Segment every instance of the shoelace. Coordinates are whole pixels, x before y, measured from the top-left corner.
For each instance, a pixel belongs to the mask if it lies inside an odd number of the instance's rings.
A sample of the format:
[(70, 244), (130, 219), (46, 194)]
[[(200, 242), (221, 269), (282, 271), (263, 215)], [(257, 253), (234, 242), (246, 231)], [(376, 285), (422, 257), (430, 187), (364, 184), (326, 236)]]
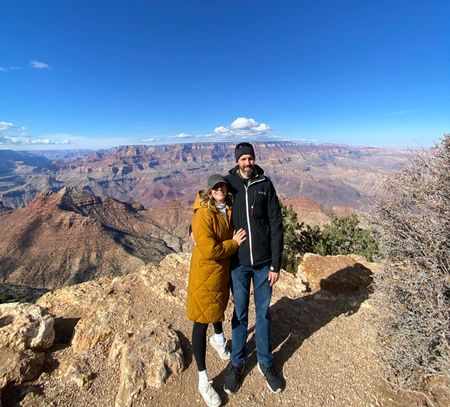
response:
[(269, 367), (265, 369), (264, 370), (264, 375), (269, 376), (276, 376), (276, 374), (273, 368), (274, 367)]

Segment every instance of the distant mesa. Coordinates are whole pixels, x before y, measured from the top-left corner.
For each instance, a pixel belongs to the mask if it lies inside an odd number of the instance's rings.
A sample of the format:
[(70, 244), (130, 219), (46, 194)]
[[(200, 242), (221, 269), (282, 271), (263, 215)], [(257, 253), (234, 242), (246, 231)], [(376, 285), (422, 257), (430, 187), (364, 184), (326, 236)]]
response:
[[(109, 196), (124, 202), (132, 200), (139, 202), (146, 208), (162, 207), (175, 198), (188, 206), (206, 181), (207, 175), (213, 172), (225, 173), (236, 165), (234, 155), (234, 143), (192, 143), (154, 146), (139, 145), (119, 147), (55, 159), (51, 159), (22, 152), (0, 151), (0, 188), (0, 198), (6, 206), (16, 208), (25, 206), (38, 194), (47, 190), (58, 190), (64, 186), (74, 186), (91, 191), (97, 196)], [(406, 151), (375, 148), (353, 147), (342, 145), (318, 145), (289, 142), (264, 142), (255, 144), (257, 162), (264, 168), (266, 174), (272, 178), (280, 195), (289, 199), (304, 196), (326, 207), (336, 207), (365, 210), (369, 207), (374, 197), (381, 193), (383, 183), (387, 174), (401, 167), (407, 156)]]
[(41, 170), (56, 170), (57, 168), (52, 161), (44, 157), (34, 154), (30, 152), (14, 151), (10, 150), (0, 150), (0, 177), (1, 177), (13, 174), (15, 169), (22, 166), (35, 167)]

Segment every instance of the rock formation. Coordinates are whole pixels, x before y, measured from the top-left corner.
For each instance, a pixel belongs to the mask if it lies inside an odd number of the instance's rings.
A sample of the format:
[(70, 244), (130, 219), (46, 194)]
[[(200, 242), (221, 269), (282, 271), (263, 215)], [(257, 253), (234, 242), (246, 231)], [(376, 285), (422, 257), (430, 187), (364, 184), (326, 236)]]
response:
[(37, 305), (13, 303), (0, 304), (0, 390), (9, 384), (20, 384), (38, 377), (42, 370), (45, 357), (44, 351), (52, 347), (54, 339), (53, 318), (44, 309)]
[(98, 197), (89, 192), (71, 188), (65, 188), (57, 192), (47, 192), (34, 199), (27, 208), (19, 209), (0, 217), (0, 228), (2, 232), (2, 239), (0, 245), (0, 282), (7, 282), (39, 288), (54, 288), (85, 281), (102, 276), (111, 276), (124, 274), (138, 269), (149, 262), (158, 262), (167, 254), (181, 248), (181, 240), (168, 231), (155, 224), (147, 215), (143, 207), (136, 203), (123, 203), (107, 197)]
[[(203, 186), (209, 173), (216, 172), (225, 173), (235, 165), (233, 143), (205, 143), (201, 144), (179, 144), (160, 146), (123, 146), (91, 153), (81, 157), (71, 157), (53, 161), (51, 166), (33, 165), (22, 165), (22, 156), (12, 157), (8, 165), (8, 178), (0, 181), (0, 198), (8, 207), (23, 207), (38, 194), (47, 190), (55, 191), (65, 186), (76, 186), (87, 189), (100, 196), (110, 196), (122, 201), (133, 199), (148, 208), (160, 207), (174, 200), (187, 204), (192, 202), (198, 189)], [(360, 208), (369, 202), (370, 197), (379, 192), (386, 174), (399, 167), (405, 158), (405, 151), (340, 145), (316, 145), (285, 142), (256, 143), (257, 162), (262, 164), (266, 172), (274, 181), (278, 192), (288, 198), (303, 196), (328, 207)]]
[(118, 382), (118, 386), (114, 391), (114, 406), (131, 406), (135, 398), (148, 387), (160, 387), (171, 374), (180, 374), (185, 366), (180, 338), (175, 327), (180, 326), (180, 320), (185, 320), (183, 311), (186, 294), (187, 269), (190, 256), (181, 254), (167, 256), (159, 266), (145, 266), (138, 272), (115, 278), (107, 278), (62, 288), (46, 294), (38, 300), (39, 306), (44, 307), (55, 316), (56, 339), (70, 343), (70, 352), (63, 357), (59, 367), (52, 377), (60, 385), (72, 383), (79, 388), (86, 388), (97, 374)]
[(3, 202), (0, 201), (0, 217), (12, 211), (12, 209), (10, 208), (5, 207), (3, 203)]
[(349, 255), (323, 256), (307, 253), (303, 257), (298, 268), (297, 276), (313, 291), (323, 290), (335, 293), (344, 293), (355, 292), (362, 289), (369, 289), (372, 282), (372, 271), (378, 267), (376, 264), (367, 262), (365, 259), (359, 256)]

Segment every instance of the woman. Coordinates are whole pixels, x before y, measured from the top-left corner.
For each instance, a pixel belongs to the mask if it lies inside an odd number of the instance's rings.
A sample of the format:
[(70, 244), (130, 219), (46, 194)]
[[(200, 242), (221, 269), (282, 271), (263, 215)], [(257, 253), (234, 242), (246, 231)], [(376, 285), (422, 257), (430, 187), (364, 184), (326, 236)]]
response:
[(228, 192), (228, 183), (224, 177), (218, 174), (213, 174), (208, 178), (207, 189), (199, 194), (194, 205), (194, 215), (192, 223), (192, 227), (195, 244), (192, 255), (189, 278), (187, 308), (187, 317), (194, 322), (192, 334), (192, 349), (199, 373), (199, 391), (207, 405), (211, 407), (216, 407), (221, 404), (221, 400), (208, 378), (205, 361), (206, 349), (206, 334), (209, 322), (213, 324), (215, 334), (210, 338), (209, 342), (222, 359), (230, 359), (230, 354), (226, 347), (226, 342), (223, 332), (222, 323), (229, 296), (229, 274), (230, 256), (236, 252), (239, 246), (245, 239), (246, 230), (242, 229), (234, 233), (231, 224), (231, 196)]

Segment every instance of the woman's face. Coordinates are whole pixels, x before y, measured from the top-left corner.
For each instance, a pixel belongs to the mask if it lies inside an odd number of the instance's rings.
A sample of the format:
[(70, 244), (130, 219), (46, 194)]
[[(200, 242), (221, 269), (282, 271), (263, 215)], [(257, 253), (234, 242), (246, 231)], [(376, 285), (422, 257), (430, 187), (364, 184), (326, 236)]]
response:
[(212, 196), (216, 202), (220, 203), (224, 202), (228, 192), (228, 188), (226, 183), (221, 182), (221, 183), (216, 184), (212, 189)]

